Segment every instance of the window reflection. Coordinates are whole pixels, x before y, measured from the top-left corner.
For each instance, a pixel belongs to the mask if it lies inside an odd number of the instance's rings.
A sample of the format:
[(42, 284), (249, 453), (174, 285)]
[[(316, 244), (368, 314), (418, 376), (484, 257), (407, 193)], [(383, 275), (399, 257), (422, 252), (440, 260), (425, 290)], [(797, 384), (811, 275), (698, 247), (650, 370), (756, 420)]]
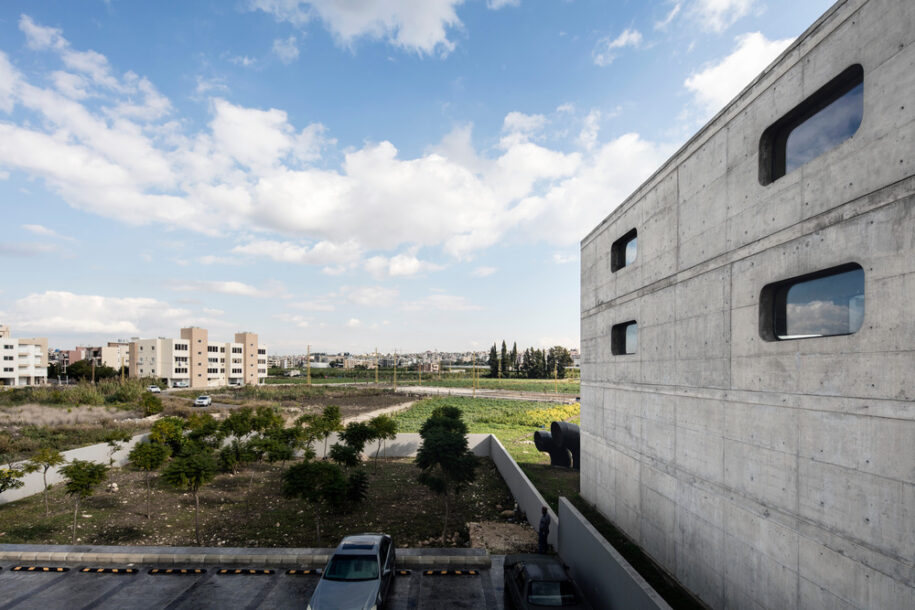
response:
[(863, 82), (855, 87), (792, 130), (787, 138), (785, 156), (785, 173), (790, 172), (853, 136), (862, 122), (863, 114)]
[(619, 355), (636, 354), (638, 347), (638, 329), (636, 321), (630, 321), (615, 325), (611, 329), (611, 352), (615, 355)]
[(611, 272), (615, 272), (624, 267), (631, 265), (635, 260), (637, 256), (637, 229), (632, 229), (627, 233), (613, 243), (611, 247)]
[(625, 252), (625, 265), (627, 266), (631, 264), (635, 261), (637, 249), (637, 237), (633, 237), (626, 245)]
[(796, 339), (857, 333), (863, 323), (865, 305), (864, 288), (864, 272), (859, 265), (848, 265), (815, 276), (781, 283), (775, 290), (775, 335), (779, 340)]

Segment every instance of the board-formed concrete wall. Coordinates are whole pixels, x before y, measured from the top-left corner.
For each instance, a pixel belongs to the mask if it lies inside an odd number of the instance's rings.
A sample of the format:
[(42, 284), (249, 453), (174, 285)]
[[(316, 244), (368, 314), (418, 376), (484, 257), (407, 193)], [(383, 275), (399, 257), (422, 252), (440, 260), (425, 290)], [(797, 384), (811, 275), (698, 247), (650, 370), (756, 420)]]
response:
[[(915, 608), (915, 205), (915, 2), (904, 0), (846, 0), (837, 3), (582, 242), (581, 273), (582, 399), (582, 493), (687, 587), (713, 607), (808, 608)], [(863, 326), (856, 334), (774, 342), (760, 335), (761, 291), (765, 285), (852, 262), (864, 269), (865, 309)], [(760, 181), (760, 138), (765, 129), (854, 63), (863, 66), (863, 121), (853, 137), (766, 186)], [(611, 354), (611, 326), (631, 320), (638, 321), (638, 351), (630, 355)], [(638, 233), (636, 261), (611, 273), (611, 244), (635, 227)]]

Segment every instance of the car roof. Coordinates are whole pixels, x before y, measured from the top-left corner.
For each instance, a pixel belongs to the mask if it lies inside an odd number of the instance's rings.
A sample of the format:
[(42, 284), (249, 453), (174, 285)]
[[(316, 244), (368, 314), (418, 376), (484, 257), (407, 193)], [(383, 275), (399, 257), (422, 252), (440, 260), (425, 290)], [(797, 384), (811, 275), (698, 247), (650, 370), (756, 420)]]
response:
[(344, 551), (349, 554), (368, 553), (373, 553), (379, 546), (382, 540), (386, 536), (382, 534), (365, 533), (361, 534), (346, 536), (339, 544), (336, 550), (337, 552)]
[(509, 566), (519, 563), (523, 563), (525, 571), (531, 580), (542, 580), (551, 581), (568, 580), (569, 577), (561, 563), (558, 560), (551, 556), (531, 554), (518, 554), (506, 556), (505, 565)]

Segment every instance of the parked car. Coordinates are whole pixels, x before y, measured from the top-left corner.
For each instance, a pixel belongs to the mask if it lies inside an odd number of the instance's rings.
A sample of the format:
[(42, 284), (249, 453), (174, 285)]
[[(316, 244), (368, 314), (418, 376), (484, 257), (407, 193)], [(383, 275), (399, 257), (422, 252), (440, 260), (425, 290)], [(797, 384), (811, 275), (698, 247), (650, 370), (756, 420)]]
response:
[(390, 535), (365, 533), (345, 537), (337, 547), (327, 564), (308, 605), (308, 610), (348, 609), (375, 610), (381, 607), (387, 597), (394, 577), (395, 549)]
[(154, 393), (159, 393), (161, 392), (161, 388), (157, 385), (151, 385), (147, 387), (147, 391)]
[(208, 395), (201, 395), (196, 398), (194, 402), (194, 406), (210, 406), (212, 403), (212, 398)]
[(505, 608), (525, 609), (547, 607), (560, 607), (572, 609), (589, 609), (590, 607), (560, 561), (555, 556), (534, 554), (514, 554), (505, 557), (504, 568)]
[(185, 388), (189, 386), (189, 385), (188, 381), (177, 381), (173, 384), (175, 388)]

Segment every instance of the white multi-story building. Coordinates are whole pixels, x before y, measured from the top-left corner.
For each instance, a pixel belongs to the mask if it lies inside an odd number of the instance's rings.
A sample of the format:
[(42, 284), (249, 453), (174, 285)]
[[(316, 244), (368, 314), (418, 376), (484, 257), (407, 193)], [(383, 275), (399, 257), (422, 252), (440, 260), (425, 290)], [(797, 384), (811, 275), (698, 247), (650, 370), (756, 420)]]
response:
[(18, 339), (12, 338), (9, 327), (4, 325), (0, 325), (0, 385), (11, 386), (17, 386), (38, 385), (47, 383), (47, 338), (38, 338)]
[(152, 378), (165, 380), (170, 387), (206, 388), (233, 385), (258, 384), (267, 377), (266, 346), (258, 344), (257, 335), (253, 333), (237, 333), (234, 342), (210, 342), (207, 329), (192, 327), (181, 330), (181, 338), (133, 339), (130, 343), (130, 376), (136, 378)]

